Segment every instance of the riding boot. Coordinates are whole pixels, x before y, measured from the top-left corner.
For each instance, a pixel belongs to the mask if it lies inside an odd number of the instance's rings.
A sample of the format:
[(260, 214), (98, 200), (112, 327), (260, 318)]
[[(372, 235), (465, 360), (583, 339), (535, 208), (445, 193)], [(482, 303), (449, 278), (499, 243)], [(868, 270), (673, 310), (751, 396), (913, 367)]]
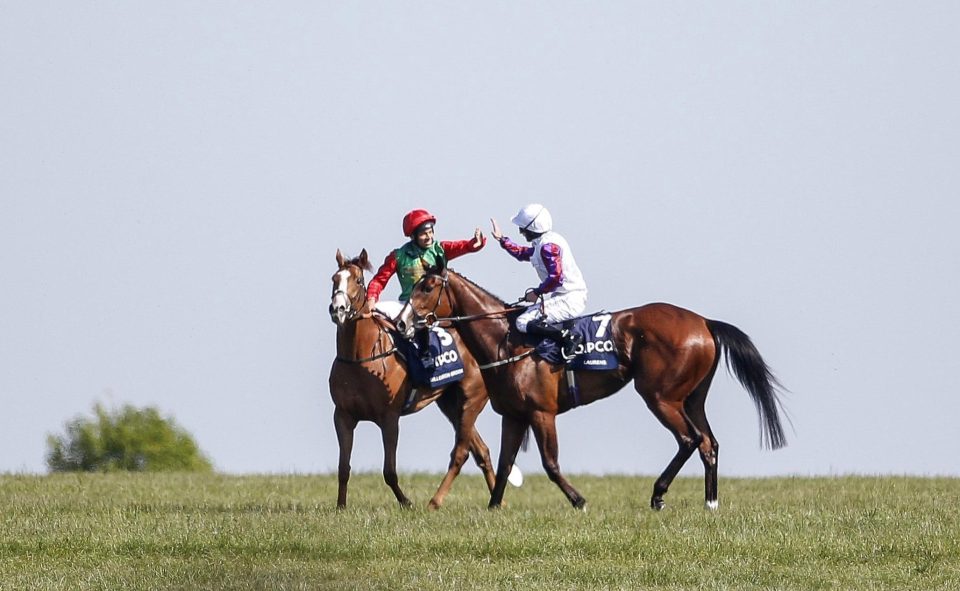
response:
[(561, 351), (561, 353), (566, 361), (572, 360), (577, 355), (577, 350), (580, 346), (582, 344), (583, 338), (580, 334), (575, 334), (567, 330), (564, 330), (564, 338)]
[(570, 360), (575, 356), (577, 348), (583, 339), (580, 335), (573, 334), (568, 330), (549, 325), (541, 319), (537, 319), (527, 324), (527, 333), (549, 337), (561, 346), (561, 354), (565, 360)]
[(416, 332), (417, 343), (419, 352), (419, 359), (422, 366), (428, 369), (434, 366), (434, 361), (430, 351), (430, 333), (429, 329), (422, 329)]

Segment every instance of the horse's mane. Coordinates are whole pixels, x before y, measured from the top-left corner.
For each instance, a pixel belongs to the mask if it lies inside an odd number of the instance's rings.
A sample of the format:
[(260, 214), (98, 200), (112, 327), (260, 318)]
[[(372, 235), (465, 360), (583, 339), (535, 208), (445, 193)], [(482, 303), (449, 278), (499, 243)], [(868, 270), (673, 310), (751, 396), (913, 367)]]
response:
[(372, 265), (368, 259), (361, 262), (361, 257), (357, 256), (349, 259), (346, 262), (347, 265), (353, 265), (358, 267), (366, 271), (371, 272), (373, 271)]
[(501, 298), (470, 279), (461, 273), (457, 272), (448, 266), (447, 270), (455, 273), (467, 283), (488, 296), (492, 298), (505, 307), (507, 307), (507, 303)]

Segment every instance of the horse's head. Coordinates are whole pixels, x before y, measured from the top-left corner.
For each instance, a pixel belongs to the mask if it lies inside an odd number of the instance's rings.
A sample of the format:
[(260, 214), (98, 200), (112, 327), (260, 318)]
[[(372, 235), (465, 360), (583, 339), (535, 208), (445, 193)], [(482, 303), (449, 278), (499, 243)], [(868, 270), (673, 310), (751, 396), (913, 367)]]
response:
[(437, 266), (426, 269), (425, 273), (415, 285), (407, 302), (397, 319), (397, 325), (407, 338), (411, 338), (416, 328), (424, 326), (429, 326), (436, 322), (438, 318), (452, 315), (452, 297), (449, 291), (448, 284), (449, 278), (445, 263), (441, 260)]
[(338, 269), (332, 276), (333, 289), (329, 310), (332, 321), (341, 326), (356, 316), (364, 306), (366, 302), (366, 290), (363, 271), (372, 269), (365, 249), (363, 249), (358, 257), (351, 259), (344, 257), (338, 248), (336, 255)]

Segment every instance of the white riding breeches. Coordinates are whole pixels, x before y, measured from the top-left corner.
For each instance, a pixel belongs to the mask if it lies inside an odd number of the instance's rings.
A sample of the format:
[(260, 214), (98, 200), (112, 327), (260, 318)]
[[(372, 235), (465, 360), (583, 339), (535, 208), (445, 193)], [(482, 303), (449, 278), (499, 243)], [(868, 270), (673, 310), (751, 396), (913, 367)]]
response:
[(394, 320), (399, 316), (406, 302), (386, 300), (388, 301), (378, 301), (375, 306), (375, 309), (385, 315)]
[(587, 293), (583, 291), (575, 291), (569, 293), (542, 298), (542, 306), (538, 304), (533, 305), (519, 315), (516, 321), (517, 329), (526, 334), (528, 324), (533, 320), (542, 318), (549, 324), (559, 323), (582, 315), (586, 309)]

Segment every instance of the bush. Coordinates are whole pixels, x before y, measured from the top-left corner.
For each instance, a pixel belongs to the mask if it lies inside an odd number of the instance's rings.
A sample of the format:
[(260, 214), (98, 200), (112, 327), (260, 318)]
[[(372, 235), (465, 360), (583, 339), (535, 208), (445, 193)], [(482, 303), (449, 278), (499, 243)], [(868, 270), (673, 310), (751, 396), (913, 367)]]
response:
[(190, 434), (176, 424), (172, 417), (164, 418), (155, 407), (139, 409), (129, 404), (111, 412), (98, 403), (94, 407), (94, 420), (81, 415), (65, 424), (66, 432), (63, 436), (49, 435), (48, 440), (47, 465), (52, 472), (86, 471), (92, 472), (139, 471), (147, 472), (178, 471), (212, 472), (212, 465), (200, 450)]

